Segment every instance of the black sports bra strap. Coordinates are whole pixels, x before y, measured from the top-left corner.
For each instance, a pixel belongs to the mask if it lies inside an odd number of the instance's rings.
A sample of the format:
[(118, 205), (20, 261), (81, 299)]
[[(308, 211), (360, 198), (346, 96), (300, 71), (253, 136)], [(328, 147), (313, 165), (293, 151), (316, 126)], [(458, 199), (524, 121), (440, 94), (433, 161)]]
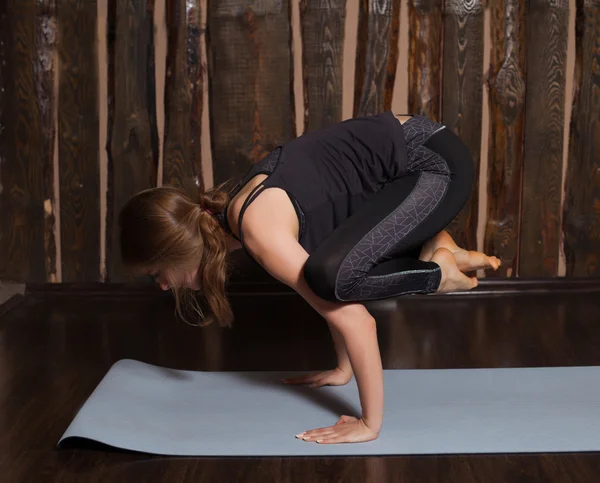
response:
[(234, 198), (251, 179), (260, 174), (265, 174), (269, 175), (265, 181), (253, 189), (243, 204), (239, 214), (238, 225), (239, 236), (235, 235), (230, 228), (227, 219), (227, 214), (229, 203), (227, 204), (222, 213), (216, 215), (228, 233), (243, 244), (241, 225), (244, 212), (252, 200), (266, 187), (265, 184), (273, 173), (277, 167), (282, 148), (280, 145), (276, 147), (259, 161), (250, 167), (243, 179), (237, 183), (233, 189), (229, 193), (230, 200)]
[(244, 246), (242, 228), (242, 224), (243, 216), (246, 210), (252, 201), (267, 187), (264, 182), (254, 187), (251, 191), (244, 202), (240, 210), (238, 221), (238, 227), (239, 239), (243, 247)]

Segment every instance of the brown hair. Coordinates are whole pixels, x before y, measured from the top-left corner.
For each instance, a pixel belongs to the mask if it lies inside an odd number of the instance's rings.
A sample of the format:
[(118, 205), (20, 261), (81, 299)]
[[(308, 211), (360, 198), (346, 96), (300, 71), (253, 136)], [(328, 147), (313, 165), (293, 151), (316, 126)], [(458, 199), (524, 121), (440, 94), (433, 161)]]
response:
[(147, 273), (149, 269), (188, 268), (193, 264), (198, 267), (198, 278), (203, 296), (213, 314), (205, 317), (192, 290), (169, 284), (175, 295), (177, 312), (186, 322), (191, 323), (182, 311), (182, 300), (186, 302), (183, 307), (205, 321), (194, 325), (207, 326), (216, 319), (221, 326), (231, 326), (233, 314), (225, 293), (225, 285), (228, 271), (226, 234), (215, 217), (208, 213), (203, 207), (214, 214), (223, 211), (229, 199), (229, 194), (221, 189), (224, 185), (220, 185), (201, 194), (198, 202), (193, 201), (185, 192), (177, 188), (168, 186), (156, 187), (139, 192), (126, 203), (119, 215), (121, 253), (124, 266), (135, 273)]

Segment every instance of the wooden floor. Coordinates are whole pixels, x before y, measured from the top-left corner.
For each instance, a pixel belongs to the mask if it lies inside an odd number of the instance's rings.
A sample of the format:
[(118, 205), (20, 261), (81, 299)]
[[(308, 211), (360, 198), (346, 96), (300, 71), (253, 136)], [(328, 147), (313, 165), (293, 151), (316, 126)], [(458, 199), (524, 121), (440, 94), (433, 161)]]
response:
[[(196, 329), (175, 320), (170, 296), (142, 291), (101, 293), (93, 291), (55, 290), (34, 292), (11, 299), (0, 313), (0, 479), (3, 483), (42, 482), (220, 482), (410, 482), (600, 482), (600, 454), (483, 455), (326, 458), (169, 458), (94, 449), (56, 449), (56, 444), (77, 411), (114, 362), (124, 357), (175, 368), (197, 370), (314, 370), (335, 365), (335, 354), (325, 325), (300, 297), (284, 292), (268, 295), (238, 293), (231, 297), (237, 317), (235, 330)], [(490, 295), (411, 297), (369, 306), (378, 323), (384, 368), (458, 368), (581, 365), (600, 365), (600, 282), (581, 290), (560, 290), (556, 286), (546, 293), (528, 292)]]

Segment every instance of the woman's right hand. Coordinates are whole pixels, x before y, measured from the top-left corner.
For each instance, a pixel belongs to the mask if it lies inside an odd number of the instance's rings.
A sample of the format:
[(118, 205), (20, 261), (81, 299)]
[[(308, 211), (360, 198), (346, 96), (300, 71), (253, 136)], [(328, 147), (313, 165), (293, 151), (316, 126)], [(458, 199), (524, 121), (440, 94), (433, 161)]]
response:
[(316, 388), (327, 385), (334, 386), (339, 386), (347, 384), (351, 379), (354, 373), (350, 370), (345, 370), (337, 368), (329, 371), (295, 377), (282, 379), (285, 384), (309, 384), (309, 387)]

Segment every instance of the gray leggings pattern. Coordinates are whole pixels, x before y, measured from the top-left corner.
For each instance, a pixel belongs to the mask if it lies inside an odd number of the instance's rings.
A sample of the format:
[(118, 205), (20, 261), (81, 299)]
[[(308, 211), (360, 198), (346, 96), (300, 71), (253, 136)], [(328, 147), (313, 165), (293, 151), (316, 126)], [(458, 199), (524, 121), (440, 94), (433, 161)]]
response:
[(341, 301), (364, 300), (371, 300), (389, 297), (399, 293), (430, 293), (438, 287), (441, 276), (439, 266), (432, 267), (431, 264), (418, 268), (380, 275), (369, 275), (370, 271), (388, 255), (410, 233), (437, 208), (447, 191), (450, 179), (450, 169), (443, 158), (423, 145), (428, 137), (445, 127), (423, 117), (415, 116), (403, 124), (406, 141), (408, 157), (407, 173), (419, 176), (415, 187), (400, 205), (364, 236), (350, 251), (344, 259), (338, 272), (335, 286), (336, 298)]

